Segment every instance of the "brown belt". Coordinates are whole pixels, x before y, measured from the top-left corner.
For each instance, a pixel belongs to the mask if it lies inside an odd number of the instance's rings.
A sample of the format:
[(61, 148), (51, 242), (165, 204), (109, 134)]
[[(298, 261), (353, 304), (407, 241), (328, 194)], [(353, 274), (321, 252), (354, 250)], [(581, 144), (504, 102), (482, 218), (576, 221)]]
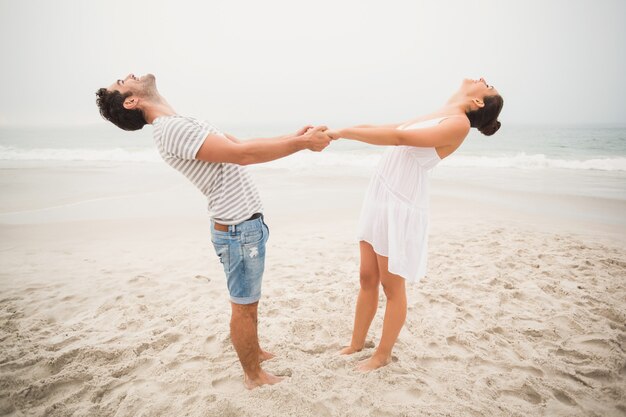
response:
[[(214, 229), (220, 231), (224, 232), (228, 232), (229, 230), (229, 225), (219, 224), (221, 223), (214, 222)], [(248, 219), (244, 221), (248, 221), (251, 220), (261, 217), (262, 214), (260, 213), (255, 213)]]

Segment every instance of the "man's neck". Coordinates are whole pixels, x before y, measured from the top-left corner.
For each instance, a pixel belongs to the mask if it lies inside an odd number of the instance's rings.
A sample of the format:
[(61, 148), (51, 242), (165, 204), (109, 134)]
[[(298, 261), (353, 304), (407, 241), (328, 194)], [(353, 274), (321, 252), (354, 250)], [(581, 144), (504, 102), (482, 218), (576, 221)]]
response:
[(144, 117), (147, 123), (152, 124), (155, 119), (162, 116), (167, 116), (176, 115), (176, 112), (163, 97), (159, 96), (157, 99), (146, 104), (143, 110)]

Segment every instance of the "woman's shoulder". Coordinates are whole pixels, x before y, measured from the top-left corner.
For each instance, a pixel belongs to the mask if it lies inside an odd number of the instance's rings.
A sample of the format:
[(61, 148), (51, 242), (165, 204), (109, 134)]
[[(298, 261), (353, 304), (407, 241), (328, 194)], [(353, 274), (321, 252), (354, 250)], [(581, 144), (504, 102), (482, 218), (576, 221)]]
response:
[(407, 130), (420, 128), (440, 126), (445, 123), (445, 126), (465, 126), (469, 129), (470, 125), (469, 121), (465, 115), (457, 114), (452, 115), (435, 113), (425, 116), (421, 116), (404, 123), (397, 127), (398, 129)]
[(440, 125), (458, 128), (465, 130), (467, 134), (471, 126), (469, 119), (464, 115), (451, 115), (442, 117), (437, 124)]

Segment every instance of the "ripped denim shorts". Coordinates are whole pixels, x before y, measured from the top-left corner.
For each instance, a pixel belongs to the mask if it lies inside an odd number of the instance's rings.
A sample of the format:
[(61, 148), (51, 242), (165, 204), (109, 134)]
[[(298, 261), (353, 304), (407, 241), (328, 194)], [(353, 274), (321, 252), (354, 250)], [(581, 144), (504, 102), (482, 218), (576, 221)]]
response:
[(262, 216), (236, 225), (228, 226), (228, 231), (215, 230), (213, 220), (211, 226), (211, 239), (216, 252), (224, 269), (231, 301), (236, 304), (251, 304), (257, 302), (261, 296), (261, 288), (265, 262), (266, 243), (269, 236), (269, 230)]

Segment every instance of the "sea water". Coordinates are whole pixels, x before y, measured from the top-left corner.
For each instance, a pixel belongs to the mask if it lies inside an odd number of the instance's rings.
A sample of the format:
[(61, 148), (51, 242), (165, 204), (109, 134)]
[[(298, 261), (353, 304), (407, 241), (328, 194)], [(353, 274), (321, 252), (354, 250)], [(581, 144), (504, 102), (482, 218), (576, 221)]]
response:
[[(626, 200), (626, 127), (504, 126), (494, 136), (486, 137), (473, 130), (458, 150), (439, 164), (432, 172), (433, 179), (510, 191), (522, 191), (555, 195), (571, 195)], [(42, 166), (105, 164), (162, 163), (151, 137), (152, 129), (150, 125), (137, 132), (124, 132), (105, 122), (97, 125), (78, 127), (0, 127), (0, 168), (10, 165), (14, 169), (22, 164)], [(318, 175), (325, 178), (343, 176), (371, 176), (385, 148), (347, 140), (333, 142), (323, 153), (304, 151), (286, 158), (261, 165), (257, 169), (284, 170), (293, 175)], [(242, 139), (280, 135), (295, 131), (294, 126), (242, 126), (215, 126)]]

